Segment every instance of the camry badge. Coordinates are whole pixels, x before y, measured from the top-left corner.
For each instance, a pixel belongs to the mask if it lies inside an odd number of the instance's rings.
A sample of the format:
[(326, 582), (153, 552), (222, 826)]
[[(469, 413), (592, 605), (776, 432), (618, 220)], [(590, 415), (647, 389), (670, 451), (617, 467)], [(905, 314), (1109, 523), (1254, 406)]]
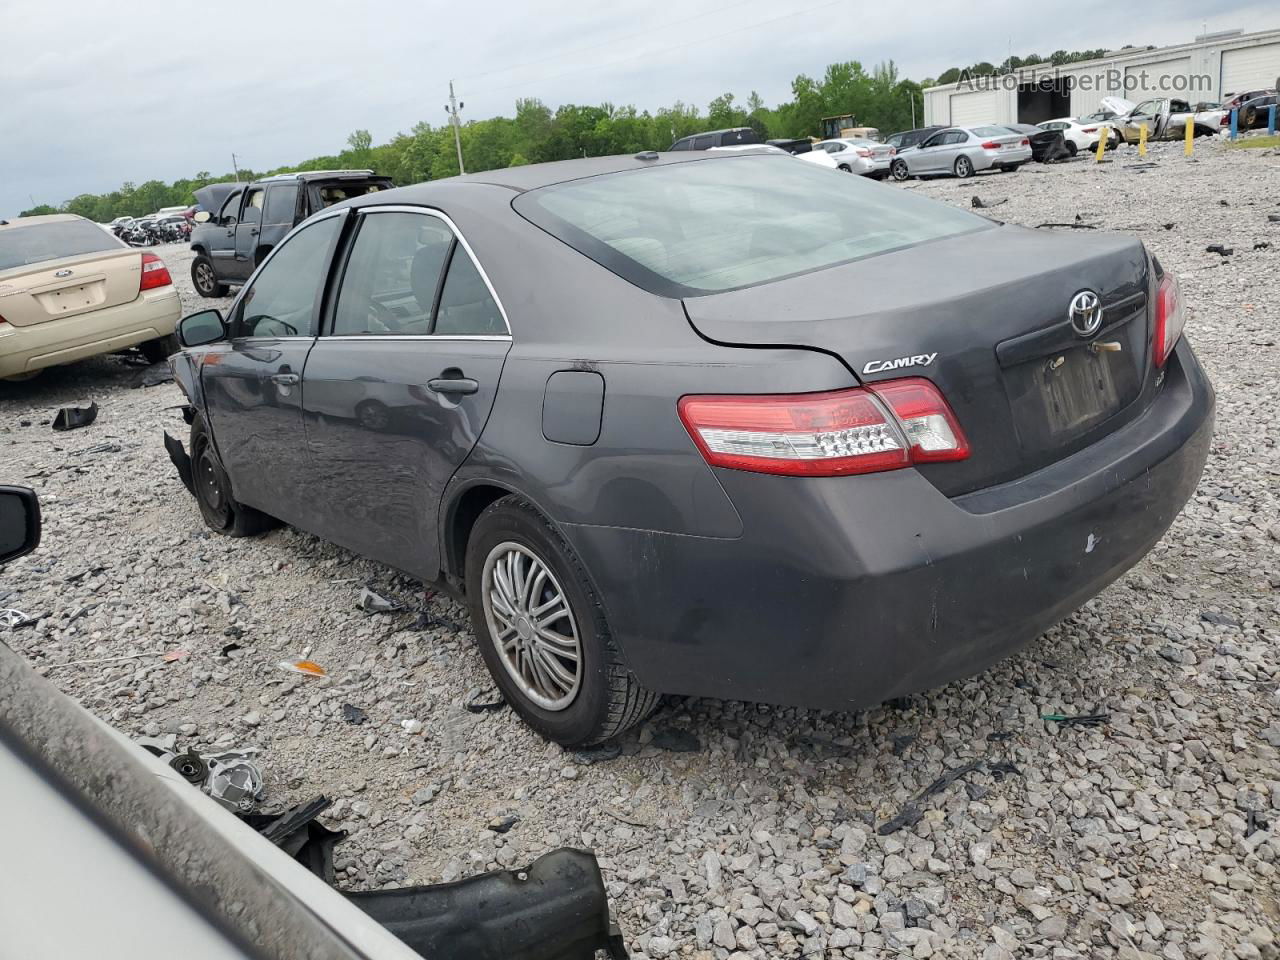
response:
[(926, 366), (932, 364), (938, 355), (935, 351), (934, 353), (902, 357), (890, 360), (872, 361), (865, 364), (862, 370), (862, 374), (872, 374), (892, 370), (907, 368), (915, 366)]
[(1068, 317), (1074, 331), (1079, 337), (1086, 338), (1093, 336), (1101, 327), (1103, 320), (1103, 309), (1098, 295), (1091, 290), (1082, 290), (1072, 298), (1068, 311)]

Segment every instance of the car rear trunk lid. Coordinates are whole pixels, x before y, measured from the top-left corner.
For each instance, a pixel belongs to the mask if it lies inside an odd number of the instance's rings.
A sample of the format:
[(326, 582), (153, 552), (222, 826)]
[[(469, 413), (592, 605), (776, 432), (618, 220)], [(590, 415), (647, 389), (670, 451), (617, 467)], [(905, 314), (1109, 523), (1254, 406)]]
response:
[(24, 327), (52, 320), (84, 314), (133, 301), (139, 294), (142, 259), (140, 252), (124, 247), (116, 249), (55, 260), (48, 260), (0, 272), (0, 317), (15, 326)]
[[(975, 234), (953, 237), (754, 287), (684, 300), (691, 324), (705, 338), (728, 345), (806, 347), (836, 355), (863, 383), (907, 376), (925, 376), (943, 390), (974, 450), (968, 460), (920, 468), (945, 494), (956, 495), (1020, 477), (1073, 453), (1138, 415), (1149, 401), (1153, 381), (1149, 330), (1150, 272), (1147, 254), (1137, 238), (1110, 234), (1064, 235), (1005, 226)], [(1074, 297), (1083, 290), (1095, 290), (1103, 306), (1102, 328), (1093, 336), (1081, 337), (1071, 326), (1067, 313)]]

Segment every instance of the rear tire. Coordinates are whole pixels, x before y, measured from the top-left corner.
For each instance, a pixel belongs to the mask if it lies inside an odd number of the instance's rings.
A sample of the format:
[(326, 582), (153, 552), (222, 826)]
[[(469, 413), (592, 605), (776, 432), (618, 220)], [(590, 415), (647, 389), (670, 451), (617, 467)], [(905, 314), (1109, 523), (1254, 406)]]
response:
[(181, 347), (177, 340), (176, 336), (172, 334), (144, 342), (139, 345), (139, 350), (148, 361), (153, 364), (166, 360), (171, 355), (180, 351)]
[[(493, 502), (477, 519), (467, 545), (465, 568), (466, 595), (475, 637), (488, 670), (509, 703), (533, 730), (564, 747), (578, 747), (600, 743), (615, 737), (647, 716), (657, 701), (657, 694), (644, 688), (627, 667), (611, 635), (604, 610), (580, 560), (556, 529), (526, 499), (512, 494)], [(527, 614), (551, 603), (552, 619), (541, 619), (542, 631)], [(548, 684), (551, 674), (545, 664), (551, 655), (560, 673)], [(539, 639), (548, 632), (557, 640), (551, 645)], [(515, 575), (506, 573), (515, 561)], [(525, 598), (526, 585), (534, 594)], [(503, 586), (515, 580), (514, 589)]]
[(890, 174), (895, 181), (902, 182), (907, 180), (910, 176), (907, 164), (902, 160), (895, 160), (891, 166)]
[(193, 286), (200, 295), (207, 298), (218, 298), (225, 297), (228, 292), (227, 284), (218, 280), (212, 264), (207, 256), (200, 254), (192, 261), (191, 274)]
[(849, 165), (845, 164), (839, 164), (838, 167), (841, 171), (848, 173), (852, 173), (852, 169)]
[(1073, 157), (1077, 156), (1079, 149), (1077, 145), (1074, 141), (1065, 141), (1065, 144), (1069, 157)]
[(959, 156), (955, 161), (953, 167), (953, 171), (956, 177), (963, 179), (973, 176), (974, 168), (971, 160), (965, 156)]
[(268, 515), (238, 502), (233, 498), (231, 483), (215, 451), (202, 419), (198, 416), (193, 420), (190, 436), (192, 475), (194, 491), (201, 514), (207, 526), (216, 533), (231, 537), (243, 537), (256, 535), (280, 525), (279, 521)]

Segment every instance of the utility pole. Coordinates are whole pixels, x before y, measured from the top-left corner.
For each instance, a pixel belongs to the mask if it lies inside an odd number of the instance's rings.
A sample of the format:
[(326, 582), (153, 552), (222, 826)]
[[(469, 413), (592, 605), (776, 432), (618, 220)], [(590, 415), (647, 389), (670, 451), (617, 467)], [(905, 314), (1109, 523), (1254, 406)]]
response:
[(465, 174), (462, 149), (460, 139), (460, 123), (458, 111), (466, 105), (457, 101), (454, 93), (453, 80), (449, 84), (449, 104), (446, 109), (450, 116), (450, 121), (453, 127), (460, 174)]
[(239, 182), (239, 176), (237, 160), (236, 154), (232, 153), (231, 156), (233, 163), (233, 168), (235, 171), (235, 176), (236, 182)]
[(912, 125), (912, 129), (916, 129), (916, 117), (914, 101), (914, 94), (909, 91), (909, 97), (911, 104)]

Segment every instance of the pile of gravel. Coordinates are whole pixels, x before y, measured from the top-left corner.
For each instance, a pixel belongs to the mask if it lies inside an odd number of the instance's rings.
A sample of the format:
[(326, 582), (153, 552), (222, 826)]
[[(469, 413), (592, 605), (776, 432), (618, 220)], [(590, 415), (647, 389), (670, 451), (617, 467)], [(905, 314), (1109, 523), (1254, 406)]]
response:
[[(985, 212), (1014, 223), (1082, 222), (1137, 232), (1182, 281), (1191, 312), (1188, 331), (1219, 392), (1217, 435), (1201, 488), (1168, 535), (1137, 568), (1034, 645), (978, 677), (861, 714), (824, 713), (702, 700), (667, 700), (647, 723), (614, 746), (576, 754), (541, 742), (507, 710), (467, 711), (492, 692), (460, 607), (381, 567), (292, 529), (238, 542), (209, 535), (159, 444), (162, 428), (185, 437), (175, 386), (130, 389), (137, 371), (115, 357), (85, 362), (25, 384), (0, 384), (0, 482), (29, 482), (40, 491), (48, 522), (42, 550), (0, 573), (0, 603), (38, 618), (0, 637), (90, 710), (131, 735), (173, 733), (194, 747), (258, 746), (273, 809), (323, 792), (337, 798), (330, 820), (353, 833), (337, 850), (339, 885), (354, 889), (436, 881), (523, 863), (563, 844), (597, 851), (617, 918), (637, 955), (715, 960), (773, 957), (977, 957), (1280, 958), (1280, 663), (1280, 376), (1280, 223), (1280, 159), (1201, 140), (1190, 163), (1177, 144), (1153, 144), (1148, 168), (1126, 149), (1103, 166), (1083, 160), (1004, 175), (898, 185), (970, 208), (972, 195), (1007, 202)], [(47, 426), (57, 406), (93, 398), (102, 409), (92, 428), (56, 435)], [(406, 603), (403, 612), (372, 614), (356, 607), (363, 586)], [(324, 665), (330, 676), (319, 680), (280, 669), (279, 662), (300, 655)], [(187, 252), (162, 249), (192, 310)], [(1052, 722), (1044, 715), (1104, 715), (1095, 725)], [(1228, 258), (1204, 249), (1217, 242), (1235, 250)]]

